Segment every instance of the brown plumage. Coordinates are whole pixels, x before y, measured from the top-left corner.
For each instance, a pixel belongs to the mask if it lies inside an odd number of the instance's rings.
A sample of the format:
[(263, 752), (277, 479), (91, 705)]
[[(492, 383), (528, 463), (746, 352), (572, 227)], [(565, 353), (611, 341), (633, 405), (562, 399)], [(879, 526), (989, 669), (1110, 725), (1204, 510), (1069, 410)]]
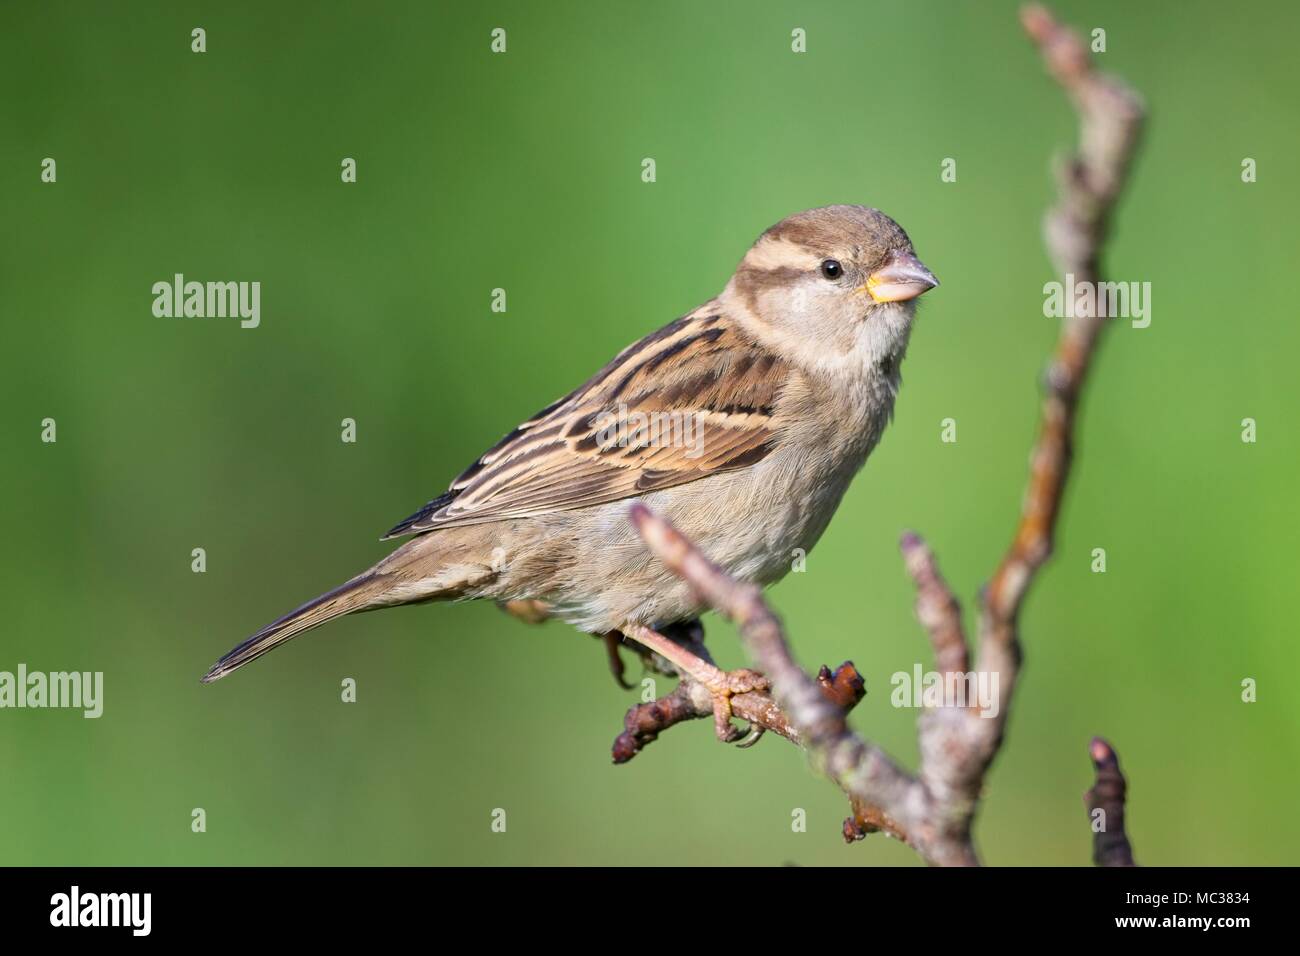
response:
[(736, 577), (765, 584), (784, 576), (795, 549), (811, 550), (891, 415), (916, 296), (937, 283), (916, 259), (906, 233), (884, 214), (859, 206), (835, 206), (794, 215), (760, 235), (719, 297), (624, 349), (585, 384), (516, 427), (452, 482), (449, 490), (391, 529), (387, 536), (417, 535), (362, 575), (268, 626), (218, 661), (202, 680), (214, 681), (301, 632), (349, 612), (433, 600), (484, 598), (545, 609), (592, 634), (689, 620), (700, 609), (689, 589), (650, 557), (626, 520), (627, 507), (636, 499), (666, 516)]
[[(518, 426), (452, 483), (448, 492), (390, 530), (386, 537), (511, 518), (521, 518), (620, 500), (637, 494), (687, 483), (712, 474), (756, 463), (771, 449), (774, 405), (787, 372), (780, 360), (735, 328), (717, 324), (721, 315), (701, 310), (677, 320), (624, 350), (582, 387)], [(667, 443), (631, 433), (625, 443), (602, 439), (602, 426), (613, 408), (629, 422), (647, 419), (646, 433), (655, 421), (672, 425), (691, 415), (690, 442)]]

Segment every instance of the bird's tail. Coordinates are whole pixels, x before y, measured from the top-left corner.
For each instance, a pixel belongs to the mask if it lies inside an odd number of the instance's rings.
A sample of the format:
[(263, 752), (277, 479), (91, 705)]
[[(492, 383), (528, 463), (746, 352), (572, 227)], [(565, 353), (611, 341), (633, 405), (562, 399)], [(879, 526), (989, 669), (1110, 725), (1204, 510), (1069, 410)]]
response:
[(200, 680), (204, 683), (214, 682), (299, 634), (341, 616), (372, 607), (385, 606), (377, 601), (391, 585), (384, 576), (371, 569), (307, 603), (263, 628), (218, 660)]

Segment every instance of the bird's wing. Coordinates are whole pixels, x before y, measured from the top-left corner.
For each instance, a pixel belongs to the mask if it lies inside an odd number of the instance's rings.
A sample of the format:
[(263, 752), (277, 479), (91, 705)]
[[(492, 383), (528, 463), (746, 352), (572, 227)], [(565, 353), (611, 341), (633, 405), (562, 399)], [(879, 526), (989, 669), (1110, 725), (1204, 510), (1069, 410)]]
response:
[(448, 491), (388, 531), (387, 538), (446, 527), (533, 516), (601, 504), (691, 482), (710, 475), (755, 464), (771, 451), (779, 423), (774, 409), (791, 370), (776, 355), (741, 334), (711, 305), (678, 320), (626, 348), (582, 387), (519, 425), (454, 481)]

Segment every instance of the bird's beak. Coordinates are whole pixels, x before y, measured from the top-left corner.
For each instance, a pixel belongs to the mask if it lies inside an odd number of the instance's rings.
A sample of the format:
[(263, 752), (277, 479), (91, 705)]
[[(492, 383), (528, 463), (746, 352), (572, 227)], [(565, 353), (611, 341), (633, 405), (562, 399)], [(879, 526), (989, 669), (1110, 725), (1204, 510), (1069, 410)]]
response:
[(910, 300), (939, 285), (939, 281), (913, 254), (894, 252), (882, 267), (870, 275), (860, 290), (868, 292), (876, 303), (883, 303)]

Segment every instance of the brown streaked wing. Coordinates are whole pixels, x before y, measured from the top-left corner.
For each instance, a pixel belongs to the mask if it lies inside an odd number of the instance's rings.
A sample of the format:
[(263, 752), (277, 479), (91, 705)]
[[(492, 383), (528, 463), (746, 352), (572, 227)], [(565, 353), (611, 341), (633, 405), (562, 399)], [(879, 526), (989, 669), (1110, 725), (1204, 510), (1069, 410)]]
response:
[[(452, 483), (450, 490), (392, 529), (386, 537), (511, 518), (527, 517), (601, 504), (691, 482), (707, 476), (756, 464), (773, 448), (775, 406), (789, 369), (774, 355), (736, 331), (709, 306), (662, 328), (624, 350), (582, 387), (514, 429)], [(622, 432), (605, 427), (612, 422), (626, 424)]]

